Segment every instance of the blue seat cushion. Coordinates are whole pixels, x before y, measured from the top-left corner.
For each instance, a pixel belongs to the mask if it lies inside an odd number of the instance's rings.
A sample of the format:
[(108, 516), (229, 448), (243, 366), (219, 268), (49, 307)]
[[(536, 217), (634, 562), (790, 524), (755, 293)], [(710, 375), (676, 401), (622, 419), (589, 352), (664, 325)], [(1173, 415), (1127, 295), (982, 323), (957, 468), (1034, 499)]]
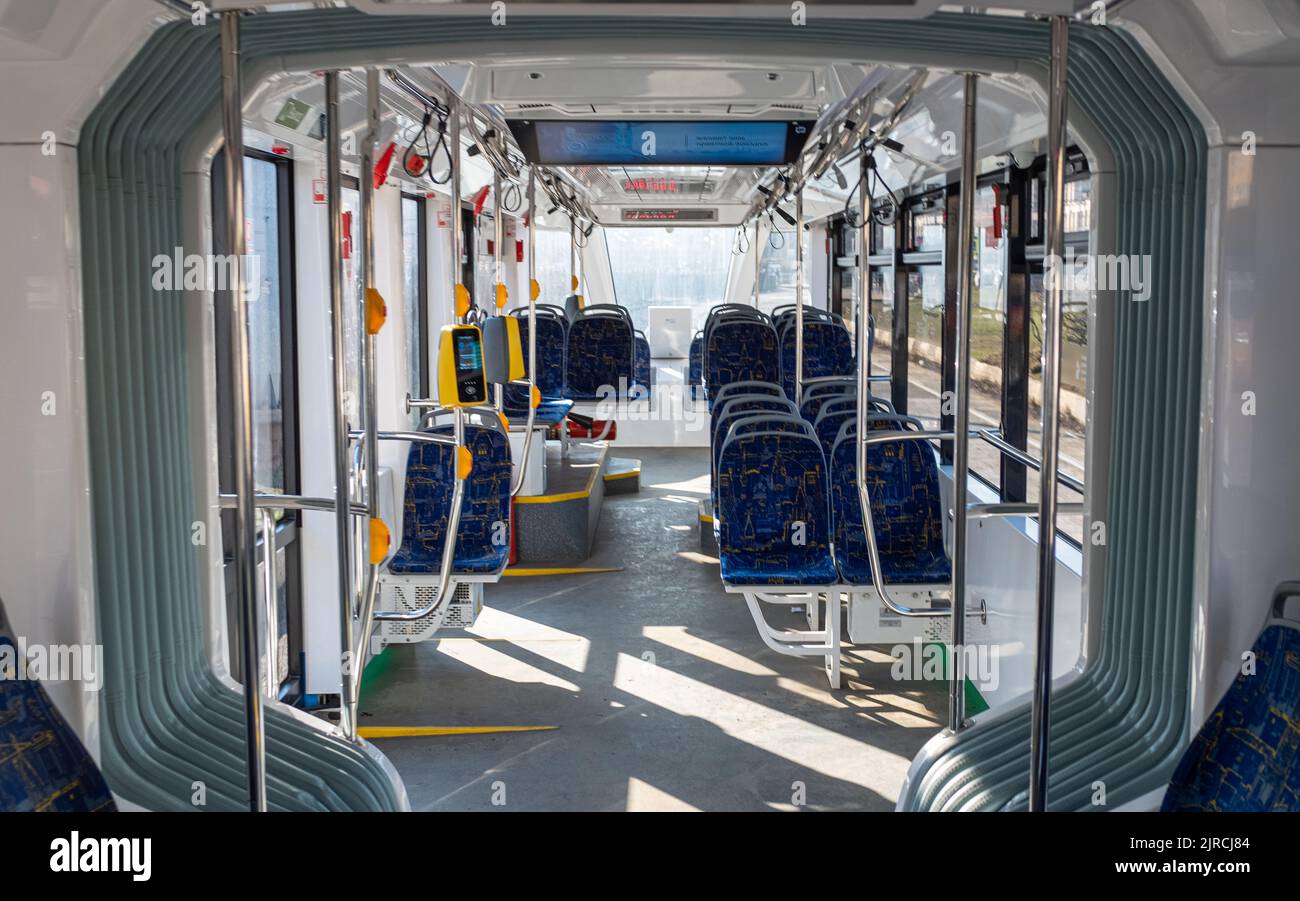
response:
[[(467, 479), (452, 570), (460, 575), (492, 574), (504, 566), (509, 554), (511, 460), (507, 436), (496, 429), (471, 425), (465, 427), (465, 441), (473, 456), (473, 468)], [(404, 498), (402, 544), (387, 566), (390, 572), (399, 574), (430, 575), (439, 573), (454, 485), (453, 466), (455, 448), (442, 444), (413, 443), (408, 456)], [(450, 427), (440, 427), (434, 431), (450, 435)]]
[[(938, 469), (932, 448), (923, 442), (907, 441), (868, 446), (868, 488), (872, 503), (872, 516), (885, 584), (930, 584), (951, 581), (951, 566), (943, 541)], [(831, 504), (835, 527), (835, 557), (843, 582), (854, 585), (870, 585), (872, 578), (856, 480), (856, 441), (852, 437), (839, 441), (832, 451)]]
[[(804, 368), (803, 375), (805, 379), (851, 374), (855, 371), (853, 342), (847, 330), (838, 322), (804, 321)], [(790, 398), (794, 398), (796, 331), (792, 323), (782, 331), (780, 360), (782, 367), (782, 384)]]
[(1300, 812), (1300, 630), (1277, 624), (1266, 627), (1253, 646), (1255, 673), (1240, 673), (1192, 742), (1174, 772), (1161, 809), (1168, 811)]
[[(567, 325), (563, 320), (552, 316), (538, 316), (538, 332), (536, 346), (538, 369), (536, 384), (544, 397), (559, 397), (564, 396), (565, 364)], [(517, 313), (524, 359), (525, 375), (527, 375), (528, 360), (529, 324), (530, 318), (527, 314)]]
[[(5, 672), (0, 680), (0, 812), (46, 811), (65, 812), (110, 812), (116, 809), (112, 796), (101, 773), (75, 733), (58, 711), (40, 683), (29, 678), (13, 678), (17, 673)], [(18, 647), (0, 608), (0, 667), (18, 666)]]
[(823, 455), (814, 438), (794, 433), (758, 433), (735, 436), (725, 445), (720, 463), (718, 494), (719, 554), (723, 581), (739, 585), (828, 585), (838, 580), (829, 545), (830, 530)]

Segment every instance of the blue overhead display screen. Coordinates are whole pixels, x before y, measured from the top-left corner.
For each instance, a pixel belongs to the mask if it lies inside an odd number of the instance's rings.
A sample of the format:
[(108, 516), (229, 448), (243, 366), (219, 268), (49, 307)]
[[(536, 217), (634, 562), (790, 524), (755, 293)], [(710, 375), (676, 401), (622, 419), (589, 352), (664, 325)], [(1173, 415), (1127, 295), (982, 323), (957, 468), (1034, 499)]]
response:
[(562, 121), (514, 121), (509, 124), (528, 160), (543, 165), (679, 165), (758, 166), (778, 165), (793, 161), (801, 151), (812, 123), (804, 121)]

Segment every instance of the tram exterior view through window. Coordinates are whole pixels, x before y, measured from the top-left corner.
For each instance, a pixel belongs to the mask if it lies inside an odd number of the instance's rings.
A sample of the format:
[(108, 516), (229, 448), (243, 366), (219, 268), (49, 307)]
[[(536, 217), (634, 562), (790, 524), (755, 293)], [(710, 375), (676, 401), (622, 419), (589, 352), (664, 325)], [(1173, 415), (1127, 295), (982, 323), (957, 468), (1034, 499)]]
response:
[[(998, 876), (1049, 866), (1068, 847), (1072, 877), (1166, 872), (1235, 878), (1283, 863), (1275, 819), (1195, 817), (1300, 810), (1300, 583), (1295, 213), (1300, 207), (1300, 15), (1289, 0), (1069, 0), (655, 3), (222, 0), (0, 0), (0, 118), (8, 324), (0, 332), (6, 504), (0, 548), (0, 812), (284, 812), (294, 820), (127, 820), (24, 819), (4, 867), (59, 873), (110, 870), (148, 881), (214, 847), (410, 853), (409, 821), (381, 817), (340, 847), (335, 812), (1108, 812), (1119, 817), (983, 818)], [(533, 828), (486, 844), (556, 855), (590, 838)], [(933, 866), (934, 844), (887, 838), (901, 865)], [(338, 856), (343, 879), (374, 868)]]

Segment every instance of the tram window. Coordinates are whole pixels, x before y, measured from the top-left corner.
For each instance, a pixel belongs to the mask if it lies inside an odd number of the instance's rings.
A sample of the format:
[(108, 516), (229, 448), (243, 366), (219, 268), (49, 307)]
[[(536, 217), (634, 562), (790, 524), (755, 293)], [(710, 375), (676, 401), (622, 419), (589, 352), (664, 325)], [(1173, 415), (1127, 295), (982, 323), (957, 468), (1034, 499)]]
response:
[[(971, 311), (971, 345), (972, 377), (970, 385), (971, 425), (977, 428), (988, 427), (999, 428), (1001, 424), (1003, 361), (1006, 313), (1007, 244), (1004, 215), (999, 215), (996, 208), (998, 196), (992, 185), (977, 190), (974, 212), (975, 235), (971, 260), (975, 299)], [(1001, 457), (997, 450), (983, 441), (970, 442), (970, 470), (994, 487), (1000, 487)]]
[(1086, 177), (1066, 182), (1064, 186), (1064, 230), (1067, 235), (1088, 232), (1090, 227), (1091, 193), (1091, 179)]
[[(797, 279), (797, 260), (794, 230), (778, 219), (778, 226), (770, 231), (761, 249), (761, 261), (759, 269), (759, 308), (769, 313), (777, 306), (795, 303)], [(811, 273), (808, 233), (804, 232), (805, 276), (803, 303), (811, 303)]]
[[(662, 305), (691, 307), (695, 327), (701, 327), (709, 309), (724, 300), (734, 234), (731, 228), (607, 228), (608, 255), (617, 301), (631, 312), (634, 323), (640, 328), (646, 328), (648, 307)], [(793, 279), (791, 275), (789, 299), (793, 300)], [(764, 308), (771, 307), (765, 295)]]
[[(891, 356), (895, 284), (894, 266), (871, 267), (870, 313), (875, 322), (875, 340), (871, 360), (872, 374), (887, 375), (891, 374)], [(890, 385), (884, 381), (873, 385), (872, 392), (888, 395)]]
[(945, 218), (941, 197), (923, 199), (908, 211), (909, 222), (907, 251), (918, 252), (943, 251), (945, 244)]
[[(536, 276), (541, 288), (539, 302), (563, 306), (566, 298), (571, 292), (571, 238), (568, 229), (550, 229), (538, 228), (535, 233), (535, 249), (537, 257)], [(607, 299), (588, 298), (588, 303), (606, 303)]]
[(482, 310), (495, 310), (495, 285), (497, 281), (495, 262), (495, 220), (491, 212), (485, 210), (481, 215), (472, 219), (474, 227), (466, 232), (466, 241), (472, 241), (474, 273), (473, 283), (475, 304)]
[(885, 225), (873, 219), (871, 230), (871, 246), (870, 251), (871, 255), (884, 254), (893, 254), (895, 249), (896, 231), (896, 224)]
[[(1089, 291), (1069, 290), (1063, 298), (1060, 413), (1060, 440), (1059, 471), (1084, 481), (1086, 437), (1087, 360)], [(1042, 423), (1041, 419), (1042, 381), (1041, 364), (1044, 292), (1044, 276), (1040, 269), (1030, 274), (1030, 366), (1031, 378), (1028, 432), (1028, 453), (1036, 458), (1041, 456)], [(1078, 542), (1082, 541), (1083, 517), (1061, 515), (1058, 530)], [(1031, 472), (1027, 481), (1027, 501), (1034, 502), (1039, 498), (1039, 482)], [(1059, 496), (1062, 503), (1082, 501), (1083, 497), (1061, 485)], [(1079, 248), (1076, 252), (1082, 254), (1087, 248)]]
[[(407, 390), (415, 397), (429, 397), (427, 338), (427, 303), (428, 281), (427, 238), (424, 198), (404, 194), (401, 199), (403, 250), (403, 306), (407, 368)], [(420, 418), (419, 410), (411, 414), (412, 423), (417, 425)]]
[(929, 424), (938, 422), (940, 415), (942, 340), (944, 312), (944, 270), (939, 264), (914, 267), (907, 275), (909, 341), (910, 385), (907, 414), (920, 417)]

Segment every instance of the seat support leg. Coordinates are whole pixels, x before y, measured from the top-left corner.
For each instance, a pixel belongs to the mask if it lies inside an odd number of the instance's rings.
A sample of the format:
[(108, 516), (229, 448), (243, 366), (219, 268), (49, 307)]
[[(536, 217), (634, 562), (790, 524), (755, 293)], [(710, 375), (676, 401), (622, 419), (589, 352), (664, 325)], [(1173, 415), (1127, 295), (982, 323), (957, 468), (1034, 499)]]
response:
[[(823, 658), (828, 678), (833, 689), (840, 688), (840, 622), (839, 612), (840, 593), (832, 592), (827, 594), (826, 629), (808, 631), (775, 629), (766, 621), (760, 606), (758, 593), (746, 591), (744, 595), (748, 607), (764, 643), (774, 651), (790, 656), (810, 656)], [(818, 595), (813, 592), (811, 605), (818, 604)]]

